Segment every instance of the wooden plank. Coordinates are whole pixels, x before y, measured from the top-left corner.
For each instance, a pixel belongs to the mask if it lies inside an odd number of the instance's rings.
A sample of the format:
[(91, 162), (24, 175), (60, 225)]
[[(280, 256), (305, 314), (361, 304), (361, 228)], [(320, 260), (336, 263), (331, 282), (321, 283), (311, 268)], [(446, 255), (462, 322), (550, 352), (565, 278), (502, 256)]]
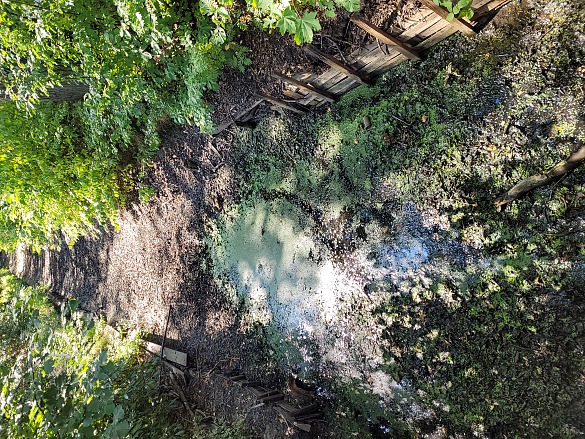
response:
[(407, 20), (407, 24), (402, 32), (398, 36), (402, 41), (408, 43), (408, 40), (416, 36), (419, 28), (424, 28), (426, 23), (433, 20), (441, 19), (429, 9), (423, 7), (418, 10), (417, 14)]
[(279, 393), (277, 394), (276, 394), (268, 396), (261, 398), (258, 399), (258, 402), (265, 403), (271, 403), (283, 400), (284, 399), (284, 395)]
[(410, 59), (417, 60), (421, 60), (421, 57), (419, 53), (411, 47), (381, 29), (370, 22), (360, 17), (353, 16), (349, 19), (359, 27), (378, 40), (390, 46)]
[(407, 42), (415, 47), (415, 43), (419, 43), (420, 39), (419, 34), (426, 29), (431, 26), (439, 22), (445, 22), (442, 18), (429, 10), (430, 15), (416, 25), (399, 35), (402, 40)]
[[(187, 354), (182, 352), (178, 351), (165, 347), (163, 353), (163, 358), (169, 361), (185, 366), (187, 366)], [(155, 343), (149, 342), (145, 342), (145, 348), (150, 352), (156, 355), (160, 355), (162, 346)]]
[(422, 51), (429, 48), (453, 34), (457, 32), (457, 29), (451, 26), (446, 26), (444, 29), (436, 33), (431, 37), (417, 45), (416, 48)]
[(309, 94), (304, 98), (300, 100), (299, 99), (299, 103), (306, 107), (314, 107), (319, 105), (325, 103), (325, 101), (315, 98), (313, 95)]
[(449, 13), (445, 8), (435, 5), (432, 0), (420, 0), (423, 4), (446, 21), (452, 26), (463, 33), (468, 36), (475, 36), (477, 32), (476, 32), (471, 24), (465, 21), (455, 17), (452, 21), (448, 21), (447, 17)]
[(280, 407), (278, 406), (282, 403), (277, 403), (277, 404), (274, 408), (275, 411), (286, 420), (291, 423), (295, 422), (295, 418), (292, 416), (290, 414), (287, 410)]
[(324, 82), (321, 86), (321, 88), (327, 90), (328, 92), (330, 88), (341, 81), (342, 80), (347, 78), (347, 76), (342, 73), (338, 72), (334, 69), (330, 69), (327, 73), (329, 74), (323, 74), (323, 78), (328, 78), (326, 82)]
[(388, 56), (376, 45), (371, 50), (367, 52), (362, 56), (356, 59), (352, 64), (352, 68), (359, 71), (366, 65), (372, 62), (381, 57)]
[[(493, 0), (491, 1), (487, 0), (487, 2), (482, 2), (484, 1), (478, 3), (477, 8), (473, 17), (472, 18), (473, 21), (480, 18), (490, 12), (496, 10), (505, 6), (512, 1), (510, 0)], [(475, 10), (475, 3), (474, 8)]]
[(392, 68), (400, 64), (406, 60), (406, 58), (402, 56), (399, 56), (386, 64), (380, 67), (376, 70), (376, 74), (378, 75), (382, 75), (383, 74)]
[(282, 93), (285, 97), (290, 98), (295, 100), (299, 100), (303, 99), (307, 97), (307, 95), (297, 92), (289, 90), (290, 89), (284, 89), (282, 92)]
[(310, 432), (311, 430), (311, 425), (309, 424), (297, 422), (294, 422), (293, 425), (301, 430), (306, 432)]
[(266, 388), (259, 386), (251, 386), (253, 387), (248, 387), (248, 391), (249, 390), (253, 393), (256, 398), (259, 398), (271, 395), (272, 394), (279, 393), (275, 390), (270, 390)]
[(263, 98), (255, 101), (252, 105), (237, 113), (233, 118), (229, 118), (228, 120), (217, 126), (212, 135), (217, 135), (230, 126), (236, 121), (251, 111), (263, 102)]
[(345, 78), (337, 84), (330, 89), (330, 92), (340, 94), (344, 93), (347, 89), (348, 90), (354, 83), (356, 87), (361, 84), (355, 82), (353, 79), (349, 78)]
[(304, 114), (307, 112), (304, 110), (302, 110), (294, 107), (277, 98), (274, 97), (263, 93), (257, 93), (256, 96), (265, 100), (275, 105), (275, 106), (283, 108), (298, 114)]
[(313, 45), (308, 45), (304, 47), (308, 52), (312, 54), (331, 67), (339, 72), (344, 74), (349, 77), (362, 84), (366, 84), (367, 82), (366, 78), (362, 77), (359, 73), (350, 67), (342, 63), (330, 55), (321, 51)]
[(391, 63), (396, 60), (401, 60), (398, 64), (408, 59), (403, 55), (398, 53), (393, 57), (388, 57), (382, 58), (375, 60), (362, 68), (362, 70), (369, 73), (373, 76), (377, 76), (378, 75), (377, 71), (381, 69), (382, 67), (387, 65)]
[(318, 75), (312, 73), (306, 72), (304, 73), (298, 73), (291, 76), (295, 79), (296, 79), (305, 83), (310, 83), (314, 85), (313, 82), (318, 76)]
[(290, 412), (293, 417), (297, 417), (306, 414), (314, 412), (320, 408), (319, 404), (315, 403), (313, 403), (299, 408)]
[(171, 363), (167, 361), (163, 360), (163, 365), (177, 375), (182, 377), (183, 380), (185, 380), (185, 376), (184, 372), (176, 367)]
[(327, 101), (331, 102), (335, 102), (336, 98), (335, 96), (310, 84), (302, 82), (293, 78), (277, 73), (273, 73), (272, 76), (286, 83), (292, 84), (300, 89), (319, 97)]

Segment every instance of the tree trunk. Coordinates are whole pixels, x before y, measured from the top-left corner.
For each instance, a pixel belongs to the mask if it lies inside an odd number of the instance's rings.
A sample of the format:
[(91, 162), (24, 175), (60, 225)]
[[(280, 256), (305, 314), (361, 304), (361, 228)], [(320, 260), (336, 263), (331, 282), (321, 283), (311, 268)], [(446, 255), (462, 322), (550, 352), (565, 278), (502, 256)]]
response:
[[(88, 85), (80, 82), (70, 82), (58, 87), (48, 89), (48, 96), (42, 96), (38, 99), (42, 101), (65, 102), (75, 102), (83, 100), (85, 96), (89, 91)], [(0, 86), (0, 100), (8, 100), (8, 97), (6, 96), (4, 87)]]

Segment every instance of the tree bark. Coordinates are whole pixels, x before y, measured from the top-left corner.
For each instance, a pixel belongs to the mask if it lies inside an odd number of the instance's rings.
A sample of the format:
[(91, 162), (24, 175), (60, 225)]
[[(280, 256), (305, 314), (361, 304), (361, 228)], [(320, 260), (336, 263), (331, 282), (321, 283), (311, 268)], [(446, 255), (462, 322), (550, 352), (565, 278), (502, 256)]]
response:
[[(85, 96), (89, 91), (88, 85), (80, 82), (74, 82), (72, 81), (61, 86), (48, 89), (48, 96), (40, 96), (39, 100), (43, 101), (64, 102), (75, 102), (83, 100)], [(5, 88), (0, 85), (0, 100), (10, 100), (5, 94)]]
[(534, 175), (523, 180), (514, 186), (505, 194), (495, 200), (495, 204), (498, 211), (501, 211), (507, 204), (534, 189), (548, 184), (556, 180), (564, 175), (580, 166), (585, 160), (585, 145), (570, 156), (568, 160), (559, 163), (555, 166), (547, 173)]

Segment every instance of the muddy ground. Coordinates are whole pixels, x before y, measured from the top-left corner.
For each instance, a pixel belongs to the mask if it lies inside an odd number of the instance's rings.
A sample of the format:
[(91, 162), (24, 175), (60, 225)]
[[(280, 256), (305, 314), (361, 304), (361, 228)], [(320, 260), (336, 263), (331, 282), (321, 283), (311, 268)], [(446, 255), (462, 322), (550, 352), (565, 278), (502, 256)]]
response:
[[(416, 386), (448, 367), (451, 352), (481, 356), (481, 349), (460, 348), (460, 339), (474, 338), (516, 375), (546, 373), (552, 357), (551, 377), (561, 376), (559, 388), (572, 398), (566, 418), (574, 431), (583, 433), (583, 377), (566, 363), (583, 354), (583, 323), (571, 336), (558, 321), (549, 323), (554, 336), (537, 340), (538, 351), (525, 328), (512, 348), (510, 365), (498, 355), (508, 355), (507, 322), (488, 336), (468, 333), (455, 325), (475, 325), (477, 308), (459, 308), (445, 284), (472, 284), (477, 271), (499, 271), (499, 256), (509, 244), (490, 237), (503, 231), (511, 220), (497, 217), (483, 229), (474, 222), (504, 186), (544, 167), (567, 156), (576, 145), (572, 134), (559, 142), (548, 141), (549, 133), (566, 125), (548, 123), (544, 103), (550, 98), (538, 91), (543, 80), (555, 84), (554, 95), (567, 123), (582, 120), (583, 58), (567, 63), (575, 72), (565, 76), (552, 64), (528, 70), (507, 70), (504, 76), (490, 75), (468, 107), (461, 124), (477, 136), (455, 166), (471, 170), (491, 161), (499, 164), (482, 180), (484, 190), (445, 180), (432, 199), (410, 200), (397, 182), (377, 168), (350, 170), (346, 164), (341, 186), (325, 194), (311, 190), (296, 199), (285, 179), (272, 187), (262, 157), (288, 156), (327, 168), (332, 162), (354, 160), (354, 155), (335, 155), (302, 142), (285, 141), (278, 136), (309, 138), (316, 114), (300, 119), (269, 115), (254, 131), (232, 127), (220, 137), (208, 138), (190, 127), (166, 126), (162, 131), (162, 147), (147, 178), (157, 194), (146, 204), (132, 204), (122, 210), (117, 226), (80, 240), (74, 247), (32, 255), (22, 249), (10, 257), (10, 269), (28, 281), (46, 283), (55, 294), (78, 297), (82, 305), (121, 327), (142, 326), (160, 339), (170, 309), (169, 346), (186, 351), (196, 375), (186, 394), (197, 407), (219, 418), (242, 418), (258, 437), (349, 437), (350, 430), (335, 430), (340, 417), (358, 419), (374, 437), (398, 437), (400, 430), (387, 428), (383, 419), (369, 420), (355, 405), (366, 390), (383, 408), (416, 425), (413, 431), (433, 437), (477, 435), (487, 437), (507, 437), (519, 426), (495, 422), (492, 429), (447, 430), (448, 418), (441, 414), (445, 407), (416, 405), (410, 398), (417, 393)], [(473, 43), (463, 38), (450, 39), (428, 54), (419, 71), (417, 65), (407, 67), (423, 89), (434, 72), (442, 72), (440, 88), (461, 80), (474, 58), (525, 61), (546, 34), (546, 26), (526, 17), (535, 15), (555, 29), (555, 7), (540, 11), (543, 3), (517, 2), (503, 11)], [(561, 277), (582, 280), (583, 212), (583, 173), (574, 173), (517, 214), (535, 236), (569, 238), (572, 249), (558, 253)], [(252, 48), (252, 67), (246, 73), (229, 72), (222, 78), (221, 93), (208, 97), (216, 106), (216, 121), (231, 113), (258, 89), (266, 90), (267, 73), (279, 65), (291, 72), (311, 64), (291, 40), (251, 31), (242, 36), (242, 43)], [(308, 435), (282, 422), (269, 407), (256, 407), (248, 393), (209, 372), (216, 370), (236, 370), (266, 385), (284, 390), (292, 372), (316, 388), (327, 415)], [(584, 304), (578, 286), (550, 292), (545, 284), (537, 293), (526, 293), (561, 321), (575, 323)], [(386, 28), (410, 13), (415, 2), (371, 2), (364, 15)], [(381, 144), (396, 150), (409, 142), (421, 123), (420, 116), (391, 134), (381, 130)], [(361, 35), (347, 35), (344, 16), (323, 29), (348, 43), (328, 50), (349, 51)], [(353, 413), (343, 411), (336, 382), (356, 383)], [(418, 342), (450, 333), (432, 361), (426, 363)], [(542, 206), (558, 201), (554, 195), (559, 187), (570, 205), (559, 218)], [(381, 81), (380, 90), (388, 95), (406, 78), (398, 74)], [(487, 391), (498, 382), (490, 365), (490, 377), (473, 385)], [(561, 44), (583, 44), (585, 36), (576, 31)], [(411, 373), (391, 369), (395, 361), (411, 367)], [(544, 249), (530, 253), (535, 260), (550, 258)], [(405, 325), (395, 332), (387, 329), (400, 318)], [(424, 176), (411, 176), (415, 186), (425, 186)], [(520, 98), (535, 95), (518, 110)], [(439, 295), (427, 303), (427, 290)], [(322, 186), (339, 184), (324, 177)], [(497, 399), (486, 403), (497, 412)], [(446, 380), (439, 382), (446, 390), (452, 383)], [(535, 49), (534, 66), (541, 62)], [(505, 174), (499, 181), (492, 172)], [(438, 114), (446, 110), (437, 102)], [(266, 162), (283, 164), (273, 157)], [(331, 132), (324, 143), (336, 137)]]

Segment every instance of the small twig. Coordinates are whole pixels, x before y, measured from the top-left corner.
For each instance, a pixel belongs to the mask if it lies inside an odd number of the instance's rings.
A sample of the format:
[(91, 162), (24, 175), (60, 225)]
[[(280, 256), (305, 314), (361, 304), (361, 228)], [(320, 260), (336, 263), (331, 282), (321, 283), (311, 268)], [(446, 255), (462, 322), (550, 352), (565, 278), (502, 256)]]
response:
[[(212, 143), (213, 142), (208, 142), (208, 145), (211, 150), (217, 155), (220, 160), (223, 160), (223, 158), (219, 152)], [(235, 124), (235, 121), (234, 122)]]
[(342, 39), (335, 38), (331, 36), (327, 35), (323, 35), (327, 38), (333, 41), (334, 42), (338, 42), (346, 44), (357, 47), (361, 47), (361, 46), (355, 43), (350, 42)]
[(227, 360), (219, 360), (212, 369), (207, 373), (207, 377), (209, 378), (213, 372), (219, 365), (220, 364), (226, 361)]
[(403, 120), (399, 118), (398, 117), (391, 114), (390, 113), (390, 117), (391, 117), (399, 121), (408, 126), (410, 126), (410, 124), (409, 124)]

